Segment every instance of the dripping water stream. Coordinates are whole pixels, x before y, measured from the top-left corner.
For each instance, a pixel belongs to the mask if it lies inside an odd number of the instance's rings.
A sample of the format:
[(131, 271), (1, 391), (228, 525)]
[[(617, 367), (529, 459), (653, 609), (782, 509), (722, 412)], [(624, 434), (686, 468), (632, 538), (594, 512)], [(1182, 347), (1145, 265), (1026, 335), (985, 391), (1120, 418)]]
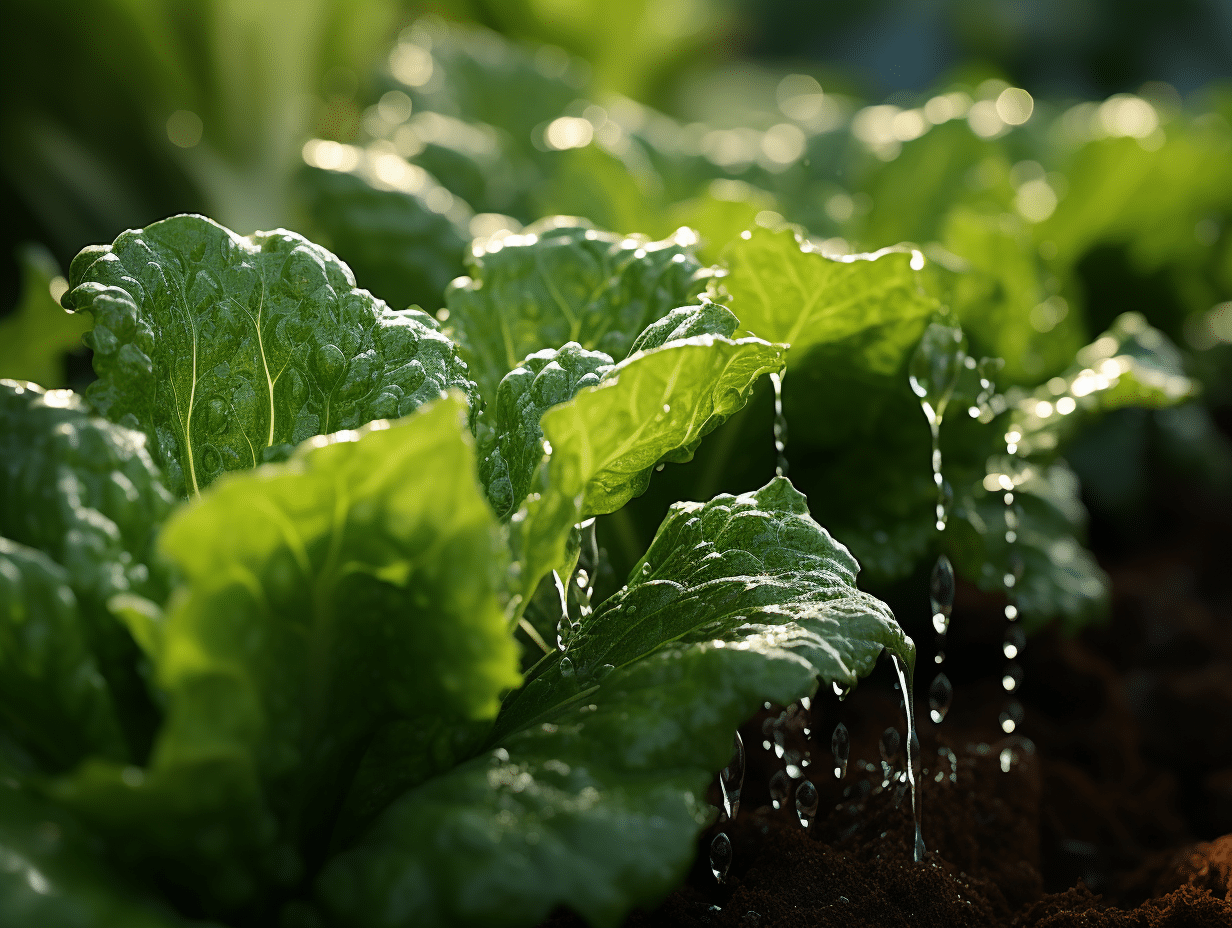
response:
[(779, 372), (773, 372), (769, 375), (773, 387), (775, 399), (775, 412), (773, 428), (774, 444), (776, 452), (776, 476), (786, 476), (788, 471), (788, 464), (786, 456), (787, 428), (787, 421), (783, 412), (782, 393), (782, 382), (786, 375), (786, 370)]
[[(909, 384), (919, 402), (929, 427), (931, 443), (930, 465), (935, 492), (934, 523), (938, 534), (945, 533), (953, 500), (952, 486), (944, 479), (941, 443), (941, 427), (946, 408), (953, 394), (963, 367), (975, 368), (975, 362), (966, 355), (964, 333), (950, 314), (944, 312), (929, 323), (910, 361)], [(929, 596), (933, 627), (937, 636), (936, 663), (939, 669), (928, 690), (930, 717), (934, 723), (941, 724), (949, 710), (953, 691), (949, 678), (941, 667), (945, 658), (945, 641), (954, 605), (955, 579), (953, 567), (947, 555), (941, 552), (930, 575)], [(921, 792), (922, 782), (919, 738), (916, 726), (912, 672), (894, 657), (907, 719), (907, 776), (911, 791), (915, 833), (913, 856), (916, 862), (922, 861), (926, 851), (922, 833)]]

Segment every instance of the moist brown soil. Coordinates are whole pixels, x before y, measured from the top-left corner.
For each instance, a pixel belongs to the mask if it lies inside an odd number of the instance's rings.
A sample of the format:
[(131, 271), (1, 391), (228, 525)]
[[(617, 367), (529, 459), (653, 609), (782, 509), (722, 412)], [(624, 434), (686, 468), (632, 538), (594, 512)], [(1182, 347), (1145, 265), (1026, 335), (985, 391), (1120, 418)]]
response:
[[(927, 859), (913, 863), (911, 795), (882, 773), (877, 740), (888, 725), (904, 729), (900, 700), (884, 667), (844, 701), (820, 696), (809, 711), (788, 710), (785, 748), (809, 759), (806, 775), (821, 793), (819, 817), (805, 830), (790, 799), (778, 811), (771, 806), (768, 783), (786, 761), (763, 745), (783, 707), (763, 711), (740, 730), (748, 752), (742, 802), (735, 821), (717, 824), (700, 836), (698, 857), (685, 883), (654, 910), (633, 912), (626, 928), (688, 928), (692, 926), (888, 928), (899, 926), (1021, 926), (1025, 928), (1162, 928), (1166, 926), (1232, 926), (1232, 534), (1226, 506), (1204, 507), (1185, 499), (1180, 527), (1152, 550), (1104, 562), (1114, 584), (1110, 623), (1072, 638), (1050, 629), (1031, 638), (1022, 659), (1024, 722), (1007, 738), (997, 720), (1008, 699), (1001, 687), (1004, 600), (962, 586), (956, 606), (945, 668), (955, 682), (953, 708), (939, 727), (927, 718), (926, 688), (933, 671), (931, 650), (922, 644), (916, 688), (925, 774), (920, 796)], [(851, 731), (851, 765), (841, 782), (833, 773), (829, 737), (839, 720)], [(733, 863), (724, 883), (717, 882), (709, 867), (709, 843), (719, 829), (732, 839)], [(553, 928), (583, 924), (563, 910), (544, 924)]]

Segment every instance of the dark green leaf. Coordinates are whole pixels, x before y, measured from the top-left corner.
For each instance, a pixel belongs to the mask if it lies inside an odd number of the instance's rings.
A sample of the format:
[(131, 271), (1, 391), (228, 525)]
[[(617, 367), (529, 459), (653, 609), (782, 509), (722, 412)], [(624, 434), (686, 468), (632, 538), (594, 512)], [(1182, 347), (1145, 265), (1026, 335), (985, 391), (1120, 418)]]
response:
[(189, 924), (157, 904), (113, 870), (99, 845), (60, 809), (31, 793), (0, 766), (0, 885), (0, 924), (17, 928), (163, 928), (185, 927)]
[(128, 754), (109, 691), (91, 651), (87, 631), (64, 569), (40, 552), (0, 537), (0, 726), (50, 772), (67, 770), (90, 753), (120, 761)]
[(725, 307), (706, 299), (700, 306), (679, 307), (649, 325), (636, 339), (630, 349), (630, 355), (660, 347), (669, 342), (682, 340), (700, 335), (715, 335), (730, 338), (739, 326), (739, 322), (735, 315)]
[(479, 473), (493, 507), (501, 518), (505, 518), (520, 506), (530, 489), (535, 471), (544, 457), (541, 417), (547, 409), (573, 398), (581, 388), (597, 385), (603, 372), (612, 365), (612, 358), (604, 353), (587, 351), (574, 341), (557, 350), (547, 349), (532, 354), (502, 379), (496, 394), (494, 423), (495, 435), (494, 447), (480, 460)]
[(359, 926), (532, 925), (563, 904), (598, 926), (616, 926), (633, 905), (653, 905), (682, 878), (695, 851), (695, 836), (707, 819), (704, 790), (730, 753), (732, 731), (765, 699), (788, 703), (814, 690), (818, 680), (849, 686), (870, 670), (883, 648), (912, 665), (915, 651), (884, 605), (854, 588), (856, 561), (808, 516), (804, 499), (781, 477), (758, 492), (675, 506), (625, 588), (586, 620), (568, 649), (511, 702), (498, 721), (499, 741), (488, 753), (407, 793), (383, 816), (359, 846), (336, 859), (325, 871), (320, 892), (342, 921)]
[(95, 327), (87, 337), (99, 376), (86, 395), (105, 417), (144, 430), (175, 494), (194, 495), (224, 471), (250, 467), (311, 436), (357, 426), (377, 418), (403, 416), (452, 385), (469, 390), (465, 366), (430, 316), (414, 309), (395, 312), (356, 286), (350, 270), (330, 253), (293, 233), (279, 230), (243, 238), (203, 217), (184, 215), (122, 234), (112, 245), (87, 248), (73, 260), (65, 306), (94, 314)]
[(117, 595), (128, 594), (162, 599), (168, 585), (152, 551), (157, 531), (172, 509), (173, 502), (147, 452), (145, 435), (89, 415), (80, 397), (68, 390), (45, 391), (34, 385), (0, 380), (0, 534), (40, 550), (64, 567), (85, 623), (89, 644), (112, 693), (134, 759), (144, 758), (157, 720), (139, 667), (141, 658), (128, 630), (113, 615), (108, 603)]

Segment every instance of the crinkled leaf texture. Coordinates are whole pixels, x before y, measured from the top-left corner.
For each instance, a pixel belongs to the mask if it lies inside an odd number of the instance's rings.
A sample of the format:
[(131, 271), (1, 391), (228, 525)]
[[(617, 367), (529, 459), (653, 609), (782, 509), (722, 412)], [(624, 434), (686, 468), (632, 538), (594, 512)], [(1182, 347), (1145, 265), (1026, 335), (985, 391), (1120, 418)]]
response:
[(300, 848), (324, 847), (363, 751), (390, 726), (419, 726), (425, 737), (401, 743), (402, 759), (409, 768), (430, 768), (439, 741), (431, 734), (495, 716), (501, 693), (519, 682), (517, 653), (497, 593), (506, 563), (498, 525), (477, 483), (463, 397), (455, 393), (405, 419), (312, 440), (285, 463), (227, 477), (169, 521), (159, 544), (185, 578), (154, 631), (157, 678), (168, 699), (168, 716), (146, 770), (92, 762), (58, 785), (57, 796), (110, 838), (123, 855), (197, 891), (209, 905), (222, 909), (249, 902), (260, 883), (294, 884), (301, 876)]
[(469, 263), (471, 277), (456, 280), (447, 293), (449, 317), (468, 365), (486, 400), (494, 398), (501, 379), (531, 353), (571, 342), (622, 360), (647, 325), (700, 294), (710, 273), (691, 254), (696, 235), (685, 229), (665, 241), (653, 242), (642, 236), (623, 236), (596, 230), (583, 220), (551, 216), (517, 234), (504, 233), (485, 242), (477, 241)]
[(808, 513), (805, 500), (783, 477), (756, 492), (675, 506), (626, 587), (586, 619), (566, 655), (556, 655), (526, 688), (509, 700), (497, 723), (497, 738), (486, 753), (406, 793), (382, 816), (360, 844), (333, 861), (320, 880), (320, 894), (341, 921), (356, 926), (534, 925), (559, 904), (571, 907), (597, 926), (615, 926), (633, 905), (655, 903), (682, 878), (695, 852), (695, 836), (708, 818), (704, 794), (714, 772), (729, 758), (732, 732), (766, 699), (787, 703), (815, 690), (819, 680), (851, 685), (870, 670), (884, 648), (911, 665), (915, 650), (882, 603), (855, 588), (856, 562)]
[(180, 215), (119, 236), (112, 245), (85, 248), (72, 262), (66, 308), (93, 313), (95, 327), (87, 336), (99, 379), (87, 390), (87, 398), (106, 418), (143, 430), (174, 494), (194, 495), (223, 472), (253, 466), (314, 435), (356, 427), (377, 418), (402, 416), (451, 387), (473, 390), (452, 342), (439, 332), (434, 319), (416, 308), (395, 312), (356, 285), (350, 270), (327, 250), (282, 229), (243, 238), (202, 216)]
[(186, 928), (190, 924), (153, 902), (152, 898), (131, 885), (110, 867), (97, 841), (61, 810), (23, 787), (0, 762), (0, 925), (16, 928), (156, 928)]
[(571, 342), (558, 349), (546, 349), (532, 354), (501, 380), (496, 396), (493, 447), (480, 460), (479, 473), (493, 507), (501, 518), (509, 516), (523, 501), (530, 489), (535, 472), (544, 456), (543, 437), (540, 420), (546, 409), (572, 399), (583, 388), (597, 385), (604, 371), (612, 366), (613, 360), (608, 354), (584, 350), (577, 342)]
[(155, 714), (138, 668), (140, 656), (130, 634), (108, 605), (114, 596), (129, 594), (162, 599), (168, 584), (154, 557), (155, 536), (174, 503), (147, 451), (145, 435), (91, 415), (79, 396), (68, 390), (45, 391), (34, 384), (0, 380), (0, 534), (41, 551), (65, 568), (65, 581), (72, 589), (88, 642), (115, 702), (133, 760), (143, 758), (153, 733)]
[[(572, 399), (579, 391), (617, 374), (611, 357), (601, 352), (589, 352), (574, 341), (555, 351), (546, 349), (531, 355), (501, 380), (495, 404), (494, 447), (481, 458), (480, 474), (496, 513), (506, 518), (523, 502), (533, 483), (534, 473), (545, 456), (540, 419), (548, 409)], [(704, 335), (732, 336), (738, 324), (736, 317), (723, 306), (706, 300), (701, 306), (679, 307), (649, 325), (634, 342), (630, 354), (657, 349), (669, 343)]]
[(754, 383), (764, 374), (782, 368), (783, 349), (756, 338), (731, 339), (706, 333), (633, 355), (608, 372), (600, 385), (582, 390), (572, 401), (549, 409), (540, 422), (552, 452), (546, 467), (546, 488), (530, 503), (523, 523), (522, 595), (529, 599), (542, 576), (568, 565), (567, 542), (571, 527), (586, 518), (615, 511), (645, 490), (657, 464), (688, 461), (703, 437), (746, 404)]
[(34, 758), (42, 769), (57, 772), (69, 769), (86, 756), (94, 754), (123, 761), (128, 754), (109, 690), (94, 659), (86, 627), (64, 569), (40, 552), (0, 536), (0, 729)]
[(64, 283), (54, 258), (41, 246), (27, 245), (19, 249), (17, 256), (22, 268), (22, 288), (20, 300), (12, 313), (0, 320), (0, 377), (31, 381), (50, 387), (63, 386), (65, 377), (64, 354), (82, 346), (82, 337), (89, 327), (88, 321), (65, 312), (52, 295), (51, 287), (58, 277), (60, 285)]

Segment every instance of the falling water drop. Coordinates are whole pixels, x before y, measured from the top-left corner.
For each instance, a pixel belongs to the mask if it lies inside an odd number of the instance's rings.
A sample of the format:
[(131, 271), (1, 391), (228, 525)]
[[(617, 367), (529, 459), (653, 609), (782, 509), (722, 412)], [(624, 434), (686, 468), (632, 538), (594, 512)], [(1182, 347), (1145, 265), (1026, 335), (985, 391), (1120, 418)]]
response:
[(785, 454), (787, 438), (787, 421), (783, 412), (782, 395), (782, 381), (785, 375), (785, 371), (780, 372), (771, 372), (770, 377), (775, 396), (775, 415), (773, 428), (774, 442), (776, 453), (776, 476), (786, 476), (788, 469), (788, 464)]
[(850, 749), (850, 736), (845, 724), (839, 721), (834, 730), (831, 741), (831, 748), (834, 760), (834, 772), (837, 779), (842, 779), (846, 773)]
[(948, 677), (944, 672), (939, 672), (929, 687), (929, 695), (930, 716), (934, 724), (940, 724), (946, 716), (952, 702), (953, 690), (952, 685)]
[(553, 570), (552, 575), (555, 587), (557, 591), (561, 612), (561, 616), (557, 623), (557, 637), (556, 641), (558, 650), (565, 651), (572, 636), (572, 632), (568, 606), (568, 595), (563, 582), (558, 572)]
[(730, 840), (724, 832), (718, 832), (710, 844), (710, 862), (711, 870), (717, 882), (722, 883), (726, 880), (732, 861), (732, 848)]
[(581, 551), (585, 554), (589, 567), (589, 571), (579, 567), (577, 571), (577, 585), (581, 595), (580, 614), (585, 617), (593, 612), (592, 603), (595, 579), (598, 569), (600, 555), (596, 531), (596, 519), (592, 517), (580, 524), (581, 534)]
[(896, 769), (899, 753), (901, 749), (901, 737), (897, 729), (891, 726), (884, 731), (879, 741), (879, 749), (883, 765), (890, 771)]
[(1006, 658), (1012, 660), (1020, 655), (1024, 651), (1026, 640), (1025, 632), (1019, 624), (1011, 624), (1007, 629), (1003, 645), (1003, 652)]
[(937, 615), (941, 615), (946, 622), (952, 614), (955, 596), (955, 577), (953, 567), (948, 557), (943, 553), (938, 559), (932, 572), (930, 584), (930, 602), (934, 615), (934, 623)]
[(791, 785), (790, 779), (785, 771), (780, 769), (771, 778), (769, 784), (769, 793), (774, 810), (780, 809), (790, 793)]
[(910, 361), (909, 368), (909, 385), (918, 398), (929, 425), (932, 441), (931, 465), (934, 483), (937, 489), (936, 516), (937, 530), (944, 531), (947, 522), (952, 491), (947, 499), (945, 482), (942, 476), (942, 458), (940, 446), (940, 427), (945, 409), (956, 385), (965, 357), (965, 341), (961, 328), (948, 312), (937, 316), (927, 327)]
[(893, 665), (902, 690), (907, 726), (907, 774), (911, 792), (913, 817), (915, 825), (915, 838), (913, 852), (914, 862), (922, 862), (927, 852), (922, 833), (922, 800), (919, 787), (922, 782), (919, 736), (915, 721), (915, 710), (912, 687), (913, 677), (897, 656), (892, 655)]
[(1022, 705), (1016, 700), (1010, 702), (1006, 708), (999, 716), (999, 723), (1003, 731), (1007, 734), (1013, 733), (1022, 723), (1024, 713)]
[(1024, 678), (1024, 673), (1020, 665), (1015, 662), (1011, 662), (1006, 668), (1003, 674), (1002, 681), (1003, 688), (1008, 692), (1012, 693), (1017, 691), (1020, 687)]
[(832, 683), (832, 687), (835, 694), (841, 702), (845, 701), (852, 688), (843, 686), (836, 681)]
[(818, 792), (812, 782), (806, 779), (799, 784), (796, 789), (796, 797), (795, 801), (797, 814), (802, 826), (807, 829), (815, 816), (817, 811), (819, 800)]
[(738, 731), (734, 736), (733, 743), (733, 752), (728, 763), (720, 775), (720, 786), (722, 797), (724, 813), (728, 820), (734, 820), (739, 809), (740, 799), (745, 768), (745, 753), (742, 739)]

